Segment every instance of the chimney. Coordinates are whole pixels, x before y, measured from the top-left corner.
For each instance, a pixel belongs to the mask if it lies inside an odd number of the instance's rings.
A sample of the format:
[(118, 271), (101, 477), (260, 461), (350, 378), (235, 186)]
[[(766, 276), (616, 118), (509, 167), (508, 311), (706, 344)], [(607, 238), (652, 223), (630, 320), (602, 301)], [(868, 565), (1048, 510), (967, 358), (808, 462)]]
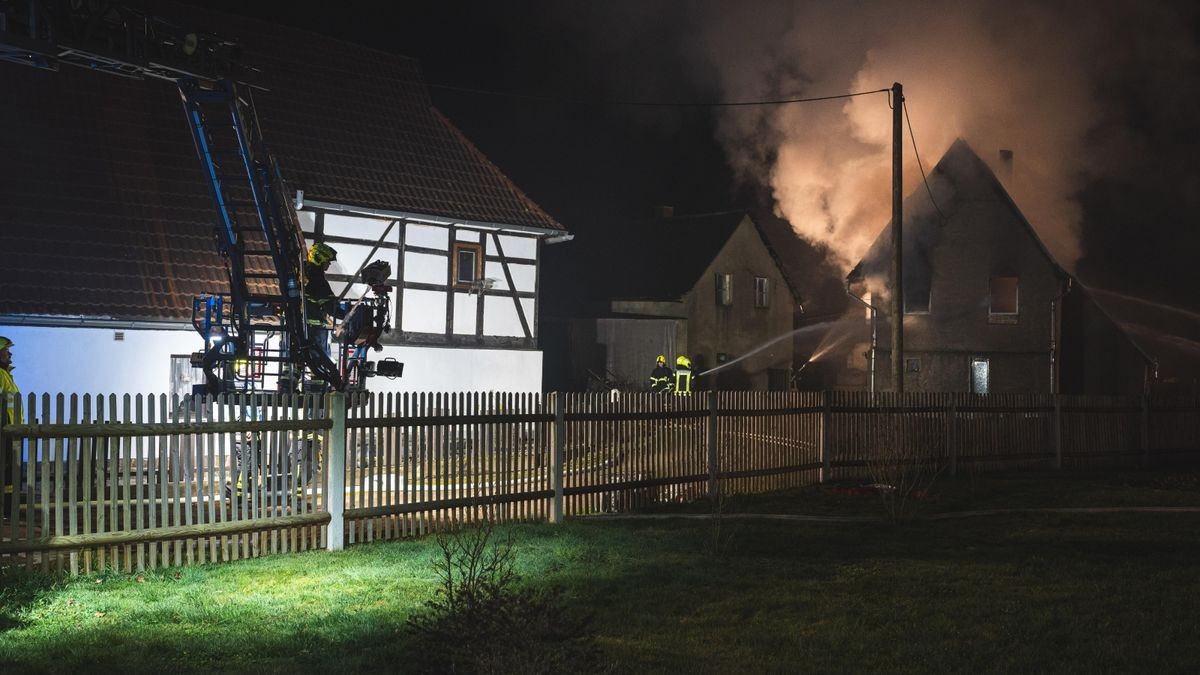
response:
[(654, 212), (655, 217), (660, 218), (672, 218), (674, 214), (674, 206), (669, 206), (661, 205), (655, 207)]
[(1011, 182), (1013, 171), (1013, 151), (1009, 149), (999, 149), (999, 155), (998, 176), (1003, 183), (1007, 184)]

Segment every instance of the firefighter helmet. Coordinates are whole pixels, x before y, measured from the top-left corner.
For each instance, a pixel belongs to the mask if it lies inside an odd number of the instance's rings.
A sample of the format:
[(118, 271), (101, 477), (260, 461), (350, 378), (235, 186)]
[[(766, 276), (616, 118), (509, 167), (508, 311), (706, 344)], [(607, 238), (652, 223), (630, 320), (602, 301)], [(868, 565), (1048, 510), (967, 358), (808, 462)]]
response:
[(676, 360), (676, 365), (679, 367), (688, 368), (690, 369), (692, 365), (691, 361), (688, 357), (684, 355), (679, 355)]
[(0, 350), (7, 349), (15, 345), (9, 338), (0, 335)]
[(656, 364), (661, 365), (665, 365), (667, 361), (666, 356), (661, 354), (657, 356), (656, 360)]
[(337, 256), (336, 250), (324, 243), (319, 242), (313, 244), (308, 253), (308, 261), (317, 265), (322, 265), (336, 260)]

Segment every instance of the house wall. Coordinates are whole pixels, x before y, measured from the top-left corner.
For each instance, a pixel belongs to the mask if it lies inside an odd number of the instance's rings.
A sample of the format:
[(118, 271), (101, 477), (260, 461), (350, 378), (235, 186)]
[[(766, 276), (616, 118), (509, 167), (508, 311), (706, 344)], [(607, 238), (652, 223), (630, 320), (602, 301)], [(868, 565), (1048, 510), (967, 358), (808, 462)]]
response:
[[(109, 394), (189, 394), (190, 384), (202, 382), (200, 373), (183, 372), (183, 381), (172, 382), (172, 356), (181, 365), (191, 353), (204, 348), (201, 338), (186, 324), (186, 330), (153, 330), (118, 328), (0, 326), (0, 333), (13, 340), (14, 376), (22, 393)], [(384, 346), (383, 352), (371, 352), (372, 361), (390, 357), (404, 363), (404, 377), (392, 380), (378, 377), (368, 379), (368, 390), (382, 392), (467, 391), (541, 392), (542, 355), (539, 351), (522, 350)], [(113, 339), (119, 331), (122, 340)]]
[[(996, 197), (984, 194), (975, 199), (964, 199), (941, 232), (941, 240), (931, 250), (930, 313), (905, 315), (905, 359), (921, 359), (919, 372), (905, 371), (906, 390), (954, 392), (970, 391), (970, 360), (985, 357), (990, 363), (990, 392), (1051, 392), (1051, 322), (1050, 303), (1059, 296), (1061, 283), (1055, 268), (1015, 214), (1002, 206)], [(1018, 314), (1013, 322), (990, 317), (991, 279), (998, 276), (1015, 276), (1018, 280)], [(880, 320), (879, 333), (880, 355), (876, 377), (880, 386), (891, 389), (891, 319), (885, 315)]]
[[(359, 268), (374, 260), (385, 260), (393, 268), (389, 282), (395, 287), (391, 295), (392, 324), (395, 329), (384, 341), (397, 346), (412, 344), (440, 346), (536, 348), (539, 239), (533, 234), (504, 232), (480, 226), (418, 222), (400, 218), (390, 219), (322, 209), (306, 209), (299, 214), (310, 245), (316, 239), (331, 244), (338, 252), (338, 258), (327, 273), (334, 291), (352, 300), (369, 290), (357, 281)], [(470, 275), (477, 283), (459, 283), (455, 274), (455, 244), (476, 246), (482, 259)]]
[[(913, 391), (966, 392), (971, 390), (970, 363), (975, 359), (988, 359), (990, 375), (989, 393), (1048, 393), (1129, 394), (1142, 392), (1145, 371), (1142, 357), (1116, 325), (1079, 289), (1063, 294), (1068, 284), (1007, 202), (984, 188), (959, 200), (929, 254), (932, 272), (928, 314), (905, 314), (905, 389)], [(880, 309), (875, 388), (891, 391), (890, 297), (878, 279), (856, 287), (858, 294), (873, 286), (875, 303)], [(1014, 321), (989, 317), (992, 276), (1018, 277), (1018, 314)], [(844, 358), (849, 369), (835, 379), (842, 386), (863, 387), (866, 360), (850, 352)], [(846, 315), (863, 324), (862, 336), (869, 332), (869, 323), (861, 307)], [(1058, 364), (1051, 359), (1052, 338), (1057, 348)], [(865, 351), (861, 336), (853, 348)], [(919, 363), (916, 372), (908, 365), (914, 359)]]
[[(748, 355), (758, 347), (792, 332), (794, 301), (779, 268), (750, 219), (745, 218), (684, 299), (688, 321), (687, 353), (692, 358), (695, 372), (699, 373), (717, 366), (721, 354), (726, 362)], [(781, 339), (742, 360), (696, 381), (697, 388), (715, 388), (729, 390), (768, 389), (770, 370), (787, 372), (792, 366), (793, 347), (791, 339)], [(733, 274), (733, 302), (727, 306), (718, 306), (716, 299), (716, 274)], [(755, 277), (769, 278), (770, 294), (769, 307), (755, 308)]]
[[(118, 328), (0, 326), (0, 333), (13, 340), (14, 377), (23, 393), (81, 394), (169, 393), (171, 386), (171, 358), (173, 354), (185, 355), (203, 348), (202, 338), (188, 325), (185, 330), (145, 330)], [(119, 333), (122, 339), (114, 339)]]

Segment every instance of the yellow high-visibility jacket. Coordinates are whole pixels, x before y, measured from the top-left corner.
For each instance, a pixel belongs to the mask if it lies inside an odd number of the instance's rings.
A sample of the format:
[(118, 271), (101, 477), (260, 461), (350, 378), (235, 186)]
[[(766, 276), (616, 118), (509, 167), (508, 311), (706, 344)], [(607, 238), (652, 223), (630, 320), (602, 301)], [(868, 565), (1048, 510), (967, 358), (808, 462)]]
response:
[(0, 367), (0, 393), (9, 394), (8, 403), (8, 424), (14, 423), (13, 410), (15, 406), (16, 398), (20, 392), (10, 372), (6, 369)]
[(8, 424), (12, 424), (12, 409), (16, 403), (17, 395), (21, 393), (17, 386), (17, 382), (13, 380), (12, 374), (5, 369), (0, 368), (0, 394), (8, 394)]

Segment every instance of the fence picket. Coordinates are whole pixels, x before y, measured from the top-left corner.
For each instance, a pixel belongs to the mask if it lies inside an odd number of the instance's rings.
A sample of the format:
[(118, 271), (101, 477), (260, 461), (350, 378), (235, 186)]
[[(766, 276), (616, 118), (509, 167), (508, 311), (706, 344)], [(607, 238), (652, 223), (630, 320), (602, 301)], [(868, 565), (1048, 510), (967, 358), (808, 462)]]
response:
[[(654, 501), (684, 501), (708, 494), (710, 482), (718, 496), (806, 485), (815, 480), (869, 476), (871, 458), (881, 451), (919, 452), (950, 472), (1039, 467), (1064, 461), (1068, 467), (1138, 465), (1200, 451), (1200, 400), (1195, 398), (837, 392), (701, 392), (685, 397), (635, 392), (559, 393), (453, 392), (349, 395), (344, 495), (330, 495), (327, 473), (316, 462), (331, 439), (327, 397), (274, 395), (171, 398), (152, 395), (100, 396), (29, 395), (13, 402), (16, 430), (3, 433), (22, 449), (0, 468), (0, 477), (14, 483), (0, 537), (0, 562), (76, 574), (106, 567), (126, 570), (211, 562), (323, 547), (334, 532), (306, 517), (328, 513), (331, 498), (344, 500), (349, 542), (406, 537), (487, 517), (507, 521), (638, 508)], [(106, 534), (146, 531), (189, 527), (187, 538), (103, 539)], [(59, 547), (45, 543), (67, 535), (95, 543)], [(546, 497), (562, 487), (567, 495), (561, 502)], [(559, 442), (555, 411), (565, 413)], [(715, 452), (715, 474), (710, 474), (710, 446)]]

